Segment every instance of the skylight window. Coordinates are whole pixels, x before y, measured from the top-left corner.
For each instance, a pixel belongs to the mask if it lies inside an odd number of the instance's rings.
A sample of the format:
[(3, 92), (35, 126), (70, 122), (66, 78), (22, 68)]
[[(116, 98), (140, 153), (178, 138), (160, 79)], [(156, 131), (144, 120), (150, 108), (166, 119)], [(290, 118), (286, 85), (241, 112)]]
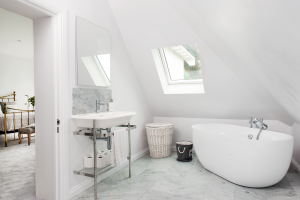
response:
[[(201, 65), (199, 55), (199, 50), (197, 44), (191, 44), (189, 45), (182, 45), (152, 49), (152, 52), (158, 72), (165, 94), (173, 94), (200, 93), (204, 93), (203, 81), (202, 76)], [(179, 85), (176, 88), (175, 85)]]
[(201, 67), (198, 48), (196, 44), (192, 45), (184, 45), (169, 47), (159, 48), (160, 55), (165, 69), (165, 72), (170, 84), (191, 83), (201, 82), (199, 81), (202, 80)]

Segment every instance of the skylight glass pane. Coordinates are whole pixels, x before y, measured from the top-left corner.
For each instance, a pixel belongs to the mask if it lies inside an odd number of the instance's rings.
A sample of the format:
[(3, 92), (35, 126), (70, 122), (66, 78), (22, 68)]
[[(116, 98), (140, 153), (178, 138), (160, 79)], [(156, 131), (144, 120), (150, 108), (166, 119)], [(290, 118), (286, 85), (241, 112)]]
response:
[(191, 45), (182, 45), (170, 47), (166, 47), (162, 48), (163, 52), (165, 58), (168, 71), (170, 78), (173, 81), (184, 80), (195, 80), (202, 79), (201, 66), (197, 44), (193, 44)]

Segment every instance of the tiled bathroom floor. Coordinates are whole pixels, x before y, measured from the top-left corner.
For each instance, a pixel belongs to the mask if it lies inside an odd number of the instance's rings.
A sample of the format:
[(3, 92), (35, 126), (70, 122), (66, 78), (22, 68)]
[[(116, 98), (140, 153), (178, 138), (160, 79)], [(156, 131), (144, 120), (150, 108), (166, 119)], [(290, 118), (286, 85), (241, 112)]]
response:
[[(98, 183), (98, 199), (142, 200), (157, 200), (161, 199), (166, 200), (251, 200), (300, 200), (300, 175), (291, 167), (286, 175), (281, 182), (271, 187), (260, 189), (247, 188), (233, 184), (210, 172), (204, 169), (194, 154), (193, 161), (185, 163), (176, 161), (176, 154), (174, 151), (171, 157), (160, 159), (153, 159), (148, 155), (132, 163), (132, 178), (128, 178), (128, 167), (127, 167)], [(92, 187), (81, 194), (71, 200), (90, 200), (94, 199), (94, 188)]]

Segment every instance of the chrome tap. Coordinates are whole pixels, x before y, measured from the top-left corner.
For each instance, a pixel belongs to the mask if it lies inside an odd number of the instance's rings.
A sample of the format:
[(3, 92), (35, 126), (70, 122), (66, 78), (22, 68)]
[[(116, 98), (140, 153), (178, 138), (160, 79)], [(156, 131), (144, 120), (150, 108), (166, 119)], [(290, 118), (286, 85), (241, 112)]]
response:
[(249, 125), (249, 128), (253, 128), (253, 117), (248, 117), (249, 119), (249, 123), (248, 121)]
[(101, 104), (101, 100), (96, 100), (96, 108), (95, 112), (98, 113), (100, 113), (100, 105), (106, 105), (102, 103)]
[[(254, 120), (256, 120), (262, 123), (263, 123), (263, 118), (255, 118)], [(256, 126), (256, 128), (261, 128), (260, 124), (254, 123), (254, 121), (253, 122)]]
[(256, 126), (257, 127), (260, 129), (258, 134), (256, 140), (259, 140), (260, 135), (262, 131), (267, 129), (268, 128), (268, 124), (267, 126), (264, 122), (263, 124), (263, 119), (261, 118), (255, 118), (253, 121), (253, 122)]
[(258, 125), (259, 124), (254, 123), (255, 120), (259, 120), (259, 121), (263, 122), (263, 118), (260, 118), (248, 117), (249, 121), (248, 124), (249, 122), (249, 128), (253, 128), (253, 124), (255, 124), (256, 126), (256, 128), (260, 128)]

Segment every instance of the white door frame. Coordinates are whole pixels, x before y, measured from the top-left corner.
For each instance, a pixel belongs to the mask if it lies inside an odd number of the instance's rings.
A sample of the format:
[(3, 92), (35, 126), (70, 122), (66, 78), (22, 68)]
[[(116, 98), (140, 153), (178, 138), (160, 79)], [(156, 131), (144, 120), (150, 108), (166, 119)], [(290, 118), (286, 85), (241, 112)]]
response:
[[(53, 49), (53, 55), (52, 82), (53, 88), (51, 92), (54, 96), (53, 98), (55, 106), (55, 114), (51, 123), (53, 124), (53, 142), (54, 140), (52, 156), (54, 154), (53, 162), (54, 170), (53, 183), (56, 184), (49, 187), (54, 188), (56, 200), (62, 200), (69, 199), (69, 141), (68, 137), (69, 123), (68, 92), (68, 59), (67, 26), (68, 28), (67, 19), (67, 11), (58, 9), (39, 0), (17, 0), (20, 2), (50, 16), (52, 23), (52, 33), (54, 42)], [(60, 118), (59, 133), (56, 133), (56, 120)]]

